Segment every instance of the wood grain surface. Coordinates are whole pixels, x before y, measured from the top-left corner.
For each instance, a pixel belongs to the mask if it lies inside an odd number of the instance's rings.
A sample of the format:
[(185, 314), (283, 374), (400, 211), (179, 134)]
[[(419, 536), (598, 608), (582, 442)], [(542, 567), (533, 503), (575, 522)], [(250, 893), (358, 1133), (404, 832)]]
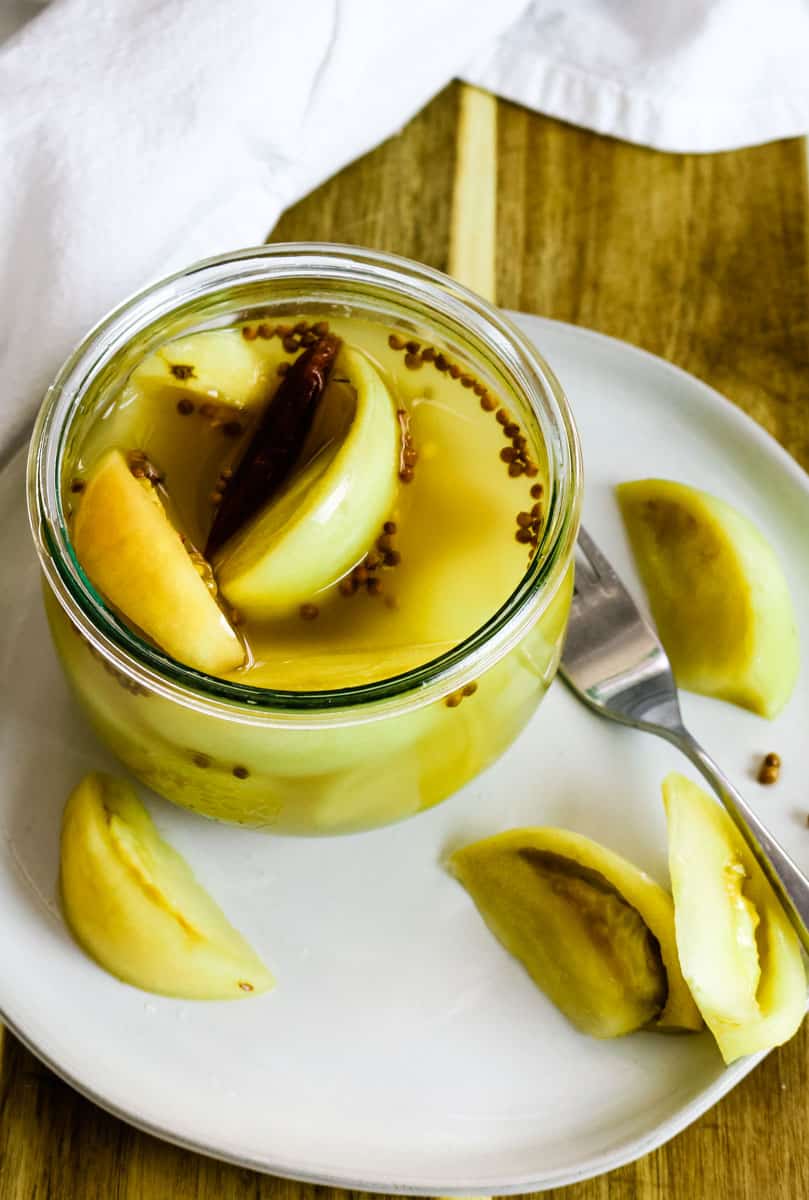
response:
[[(376, 247), (456, 270), (504, 305), (596, 328), (661, 354), (719, 388), (769, 430), (809, 469), (809, 214), (805, 146), (800, 140), (710, 156), (669, 156), (601, 138), (504, 103), (469, 98), (455, 85), (440, 95), (396, 137), (341, 173), (285, 215), (271, 238), (331, 240)], [(346, 1194), (256, 1175), (171, 1147), (126, 1126), (78, 1096), (7, 1034), (0, 1078), (0, 1200), (267, 1200), (345, 1200)], [(715, 1108), (663, 1149), (599, 1179), (544, 1194), (551, 1200), (803, 1200), (809, 1196), (807, 1036), (806, 1028)], [(485, 206), (478, 245), (470, 212), (477, 172)]]

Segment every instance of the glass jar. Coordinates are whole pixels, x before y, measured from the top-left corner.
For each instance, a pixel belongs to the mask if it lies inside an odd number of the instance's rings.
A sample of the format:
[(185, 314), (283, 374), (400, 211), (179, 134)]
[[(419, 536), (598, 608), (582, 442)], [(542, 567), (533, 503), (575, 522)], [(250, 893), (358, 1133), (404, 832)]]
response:
[[(426, 267), (384, 254), (331, 245), (268, 245), (205, 261), (139, 292), (100, 323), (67, 361), (45, 398), (31, 441), (28, 478), (30, 520), (44, 575), (45, 603), (54, 642), (72, 689), (99, 736), (140, 780), (170, 800), (209, 817), (290, 833), (320, 834), (354, 831), (389, 823), (434, 805), (469, 781), (506, 749), (533, 713), (557, 670), (572, 591), (572, 558), (579, 517), (581, 470), (577, 433), (562, 389), (537, 351), (501, 313), (449, 278)], [(339, 690), (290, 692), (251, 687), (202, 674), (166, 656), (122, 622), (87, 581), (71, 545), (62, 485), (85, 434), (137, 364), (161, 343), (184, 334), (263, 316), (277, 319), (290, 312), (363, 316), (405, 329), (428, 330), (443, 347), (471, 364), (480, 378), (515, 411), (546, 471), (546, 520), (536, 553), (515, 591), (486, 624), (442, 657), (394, 678)], [(457, 703), (465, 686), (475, 682), (474, 694)]]

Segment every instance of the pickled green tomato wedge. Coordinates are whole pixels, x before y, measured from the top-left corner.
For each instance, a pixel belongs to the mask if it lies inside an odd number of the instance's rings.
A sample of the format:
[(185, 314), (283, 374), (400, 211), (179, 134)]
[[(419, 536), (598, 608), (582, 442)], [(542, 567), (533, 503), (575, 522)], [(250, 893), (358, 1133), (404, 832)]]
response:
[(807, 1007), (807, 984), (799, 943), (771, 887), (733, 823), (720, 805), (686, 777), (672, 772), (663, 783), (663, 798), (668, 823), (669, 863), (674, 897), (676, 938), (680, 960), (688, 986), (727, 1063), (739, 1057), (777, 1046), (790, 1038), (799, 1028)]
[(196, 333), (167, 343), (140, 364), (130, 377), (130, 385), (145, 391), (157, 389), (181, 392), (196, 401), (208, 401), (239, 409), (256, 408), (262, 404), (283, 354), (279, 340), (246, 340), (238, 327)]
[(622, 484), (616, 489), (622, 515), (657, 627), (680, 687), (738, 704), (766, 717), (774, 717), (788, 701), (798, 676), (799, 652), (794, 610), (786, 579), (775, 552), (751, 521), (724, 502), (692, 487), (658, 478)]
[(109, 450), (93, 468), (79, 503), (73, 526), (73, 541), (78, 558), (94, 586), (131, 621), (175, 659), (213, 675), (237, 668), (244, 662), (245, 649), (194, 564), (178, 532), (148, 480), (135, 478), (120, 450)]
[(509, 830), (466, 847), (450, 856), (449, 868), (471, 895), (487, 924), (506, 949), (522, 962), (534, 981), (579, 1030), (600, 1038), (616, 1037), (644, 1027), (660, 1029), (698, 1029), (702, 1022), (680, 972), (675, 943), (672, 899), (660, 886), (626, 860), (585, 837), (559, 828)]
[(361, 351), (343, 346), (301, 458), (309, 463), (290, 477), (279, 493), (214, 555), (213, 564), (221, 590), (229, 602), (250, 618), (266, 618), (290, 612), (342, 577), (359, 560), (373, 542), (394, 503), (399, 466), (400, 444), (399, 426), (392, 396), (376, 368)]
[(61, 895), (67, 923), (79, 943), (96, 961), (115, 976), (144, 990), (182, 998), (207, 1000), (238, 999), (269, 990), (274, 980), (262, 961), (195, 878), (187, 863), (158, 833), (148, 813), (127, 782), (108, 775), (91, 773), (73, 790), (64, 810), (61, 839)]

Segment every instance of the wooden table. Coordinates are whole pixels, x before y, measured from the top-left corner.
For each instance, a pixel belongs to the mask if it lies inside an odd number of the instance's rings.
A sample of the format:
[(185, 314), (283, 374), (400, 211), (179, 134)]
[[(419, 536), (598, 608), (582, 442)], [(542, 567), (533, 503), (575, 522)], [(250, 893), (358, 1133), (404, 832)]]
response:
[[(760, 422), (809, 469), (809, 214), (805, 144), (797, 140), (731, 153), (702, 156), (668, 156), (604, 139), (452, 85), (396, 137), (330, 181), (284, 216), (271, 238), (331, 240), (381, 248), (459, 273), (502, 304), (602, 330), (668, 358), (720, 389)], [(81, 1098), (6, 1034), (0, 1079), (0, 1200), (229, 1200), (350, 1195), (260, 1176), (179, 1150), (133, 1130)], [(685, 1133), (658, 1152), (596, 1180), (544, 1195), (574, 1200), (802, 1200), (809, 1196), (807, 1027)]]

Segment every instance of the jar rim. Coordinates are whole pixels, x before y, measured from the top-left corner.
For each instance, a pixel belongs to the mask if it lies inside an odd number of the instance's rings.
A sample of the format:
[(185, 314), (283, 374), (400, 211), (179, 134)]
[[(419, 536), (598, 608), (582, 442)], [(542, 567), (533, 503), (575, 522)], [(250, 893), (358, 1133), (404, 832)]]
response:
[[(143, 288), (102, 318), (69, 356), (46, 393), (35, 424), (28, 459), (28, 509), (32, 532), (45, 578), (63, 609), (91, 645), (135, 681), (186, 706), (253, 723), (309, 715), (316, 724), (371, 719), (398, 707), (419, 707), (462, 686), (495, 664), (514, 646), (554, 596), (571, 559), (578, 528), (582, 469), (578, 434), (566, 395), (542, 355), (512, 322), (496, 308), (445, 274), (411, 260), (374, 250), (328, 243), (273, 243), (205, 259)], [(545, 525), (536, 552), (514, 590), (486, 622), (441, 656), (396, 676), (350, 687), (300, 692), (251, 686), (207, 675), (180, 663), (146, 641), (113, 614), (86, 578), (73, 549), (62, 507), (60, 480), (65, 436), (80, 401), (103, 369), (131, 340), (161, 318), (189, 304), (241, 285), (294, 279), (334, 281), (394, 297), (414, 297), (424, 305), (425, 316), (438, 313), (458, 329), (473, 333), (485, 344), (529, 406), (548, 445), (549, 434), (559, 462), (548, 494)]]

